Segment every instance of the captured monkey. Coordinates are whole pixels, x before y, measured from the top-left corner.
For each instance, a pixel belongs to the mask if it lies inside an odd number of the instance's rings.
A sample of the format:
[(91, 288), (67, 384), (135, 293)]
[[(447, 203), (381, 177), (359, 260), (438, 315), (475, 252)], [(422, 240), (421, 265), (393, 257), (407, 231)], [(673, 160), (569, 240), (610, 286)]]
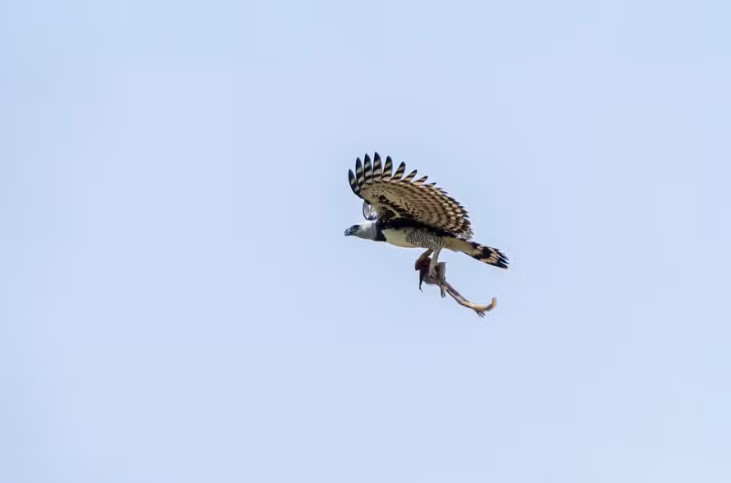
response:
[(420, 256), (415, 263), (415, 270), (419, 271), (419, 289), (422, 290), (422, 283), (426, 283), (430, 285), (438, 285), (443, 298), (447, 292), (457, 303), (463, 306), (474, 310), (479, 317), (484, 317), (486, 312), (492, 310), (496, 305), (496, 298), (494, 297), (489, 305), (483, 305), (475, 304), (466, 299), (446, 281), (446, 266), (445, 262), (439, 262), (436, 266), (436, 277), (429, 276), (429, 268), (431, 260), (430, 257), (432, 250), (428, 250)]

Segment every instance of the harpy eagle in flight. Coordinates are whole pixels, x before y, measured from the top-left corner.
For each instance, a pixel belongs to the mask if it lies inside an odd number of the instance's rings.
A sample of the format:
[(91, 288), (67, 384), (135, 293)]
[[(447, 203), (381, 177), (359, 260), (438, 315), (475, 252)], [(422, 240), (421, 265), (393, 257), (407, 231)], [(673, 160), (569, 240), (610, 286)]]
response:
[(464, 253), (482, 262), (501, 268), (508, 268), (508, 259), (498, 249), (487, 247), (471, 241), (473, 235), (468, 213), (462, 205), (433, 183), (426, 184), (427, 175), (416, 180), (416, 169), (404, 177), (405, 163), (401, 163), (392, 175), (392, 159), (388, 156), (384, 164), (376, 152), (372, 161), (366, 153), (362, 164), (360, 158), (356, 159), (355, 173), (349, 170), (349, 180), (352, 191), (364, 200), (363, 214), (367, 221), (350, 227), (345, 232), (346, 236), (352, 235), (374, 241), (384, 241), (396, 246), (412, 248), (417, 247), (426, 248), (428, 253), (434, 251), (429, 267), (429, 275), (437, 277), (438, 256), (442, 248)]

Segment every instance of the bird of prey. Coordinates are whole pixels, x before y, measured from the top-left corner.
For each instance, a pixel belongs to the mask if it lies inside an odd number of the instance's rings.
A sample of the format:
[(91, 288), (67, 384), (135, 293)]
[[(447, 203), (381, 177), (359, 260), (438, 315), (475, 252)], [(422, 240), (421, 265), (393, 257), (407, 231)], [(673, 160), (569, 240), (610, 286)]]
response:
[(401, 162), (396, 171), (392, 173), (393, 164), (390, 156), (382, 163), (379, 154), (375, 153), (373, 160), (366, 154), (363, 161), (356, 159), (355, 173), (349, 170), (349, 183), (354, 194), (363, 199), (363, 215), (368, 221), (349, 227), (344, 234), (375, 241), (384, 241), (396, 246), (412, 248), (421, 247), (433, 252), (429, 268), (429, 276), (438, 278), (437, 264), (439, 254), (442, 248), (464, 253), (482, 262), (501, 268), (507, 268), (509, 259), (497, 249), (481, 245), (472, 241), (472, 229), (468, 213), (462, 205), (433, 183), (426, 184), (427, 176), (416, 179), (416, 169), (404, 177), (405, 163)]

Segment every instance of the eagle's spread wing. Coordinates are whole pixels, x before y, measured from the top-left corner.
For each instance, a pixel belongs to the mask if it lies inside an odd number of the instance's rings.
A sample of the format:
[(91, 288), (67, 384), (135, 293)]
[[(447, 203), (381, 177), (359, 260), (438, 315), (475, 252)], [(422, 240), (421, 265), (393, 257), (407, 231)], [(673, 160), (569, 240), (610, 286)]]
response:
[(380, 157), (376, 152), (372, 163), (369, 156), (365, 155), (363, 163), (357, 158), (355, 173), (349, 170), (349, 182), (354, 193), (363, 199), (375, 209), (379, 220), (384, 223), (404, 222), (418, 224), (445, 231), (464, 239), (469, 239), (473, 236), (468, 213), (462, 205), (433, 183), (426, 185), (427, 176), (414, 180), (417, 170), (413, 171), (404, 177), (406, 163), (402, 162), (392, 176), (392, 160), (388, 156), (383, 166)]

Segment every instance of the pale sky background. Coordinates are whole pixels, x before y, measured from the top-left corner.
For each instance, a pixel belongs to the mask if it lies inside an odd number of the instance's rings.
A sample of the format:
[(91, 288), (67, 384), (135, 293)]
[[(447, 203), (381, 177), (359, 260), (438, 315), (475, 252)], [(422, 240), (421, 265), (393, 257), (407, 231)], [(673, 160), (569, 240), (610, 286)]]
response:
[[(731, 318), (729, 311), (731, 224), (731, 8), (727, 2), (610, 2), (179, 2), (12, 1), (0, 3), (0, 482), (196, 482), (731, 482)], [(498, 296), (498, 307), (483, 320), (428, 287), (419, 293), (413, 263), (419, 252), (342, 236), (345, 228), (361, 220), (361, 202), (350, 191), (346, 176), (356, 157), (376, 150), (430, 176), (471, 210), (476, 240), (503, 249), (513, 264), (507, 273), (447, 252), (450, 281), (476, 302)]]

